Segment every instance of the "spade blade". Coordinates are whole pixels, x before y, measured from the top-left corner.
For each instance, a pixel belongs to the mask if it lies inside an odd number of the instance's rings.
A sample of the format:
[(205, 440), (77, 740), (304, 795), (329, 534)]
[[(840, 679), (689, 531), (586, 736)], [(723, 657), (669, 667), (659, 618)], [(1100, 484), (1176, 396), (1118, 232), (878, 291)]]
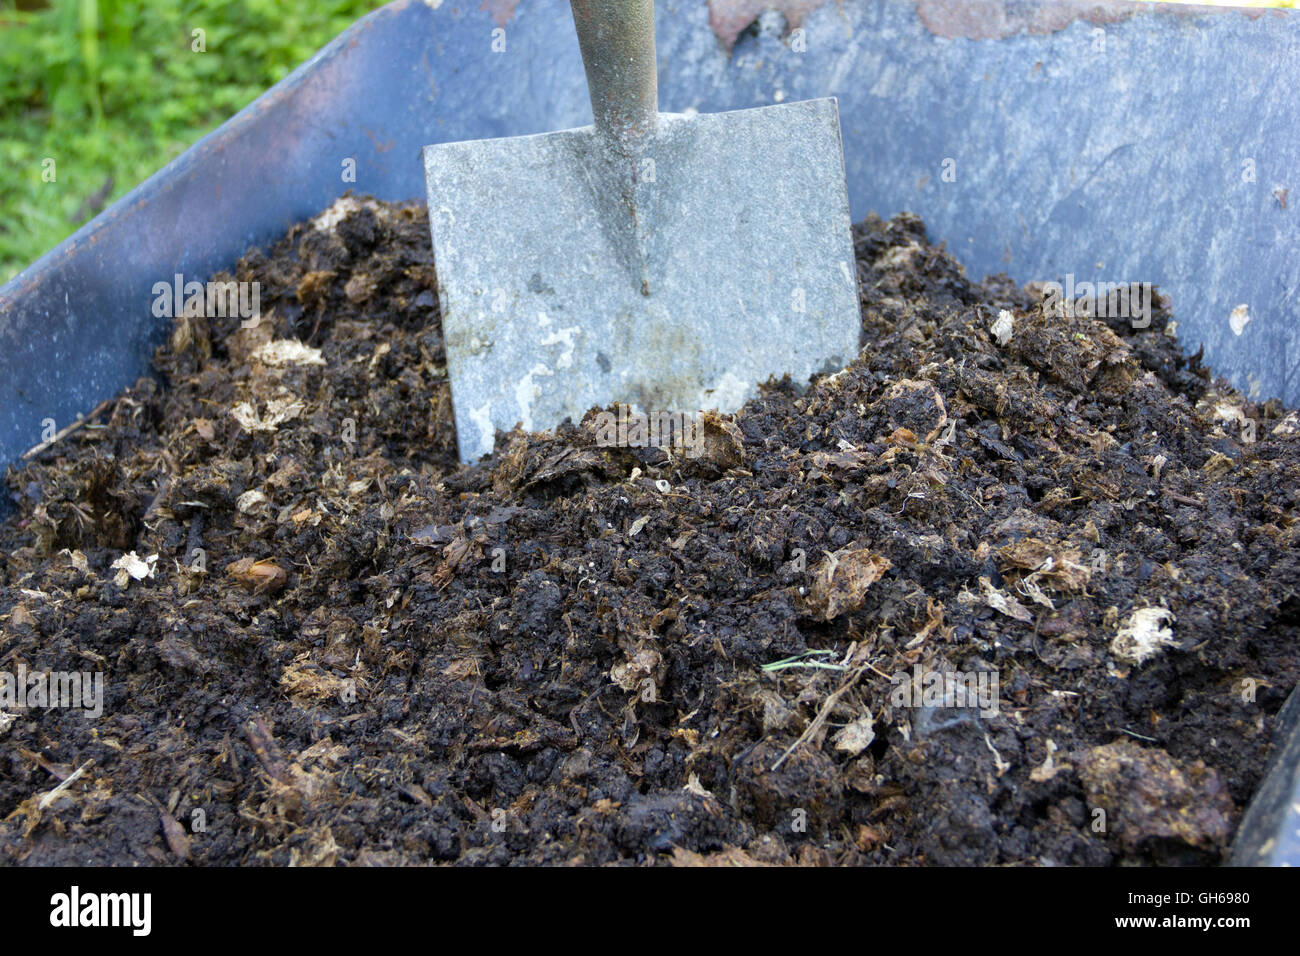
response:
[(495, 430), (552, 428), (568, 417), (577, 423), (591, 407), (623, 402), (648, 412), (736, 411), (768, 378), (788, 375), (799, 386), (816, 373), (842, 367), (856, 355), (860, 331), (857, 283), (836, 101), (825, 98), (740, 111), (686, 116), (660, 114), (656, 135), (637, 157), (614, 155), (593, 127), (522, 137), (432, 145), (424, 150), (432, 238), (460, 458), (467, 462), (493, 450)]

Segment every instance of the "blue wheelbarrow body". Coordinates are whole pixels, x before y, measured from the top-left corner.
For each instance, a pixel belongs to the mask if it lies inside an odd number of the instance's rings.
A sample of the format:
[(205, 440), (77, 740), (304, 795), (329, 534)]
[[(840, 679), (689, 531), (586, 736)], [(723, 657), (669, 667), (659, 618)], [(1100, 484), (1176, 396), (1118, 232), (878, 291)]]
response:
[[(1154, 283), (1172, 300), (1181, 341), (1251, 396), (1300, 404), (1300, 127), (1296, 120), (1296, 78), (1300, 76), (1300, 15), (1290, 12), (1058, 0), (660, 0), (657, 30), (662, 110), (715, 112), (832, 95), (838, 97), (852, 215), (916, 211), (974, 276), (1003, 271), (1019, 281)], [(150, 357), (171, 326), (150, 308), (158, 282), (201, 280), (322, 209), (348, 189), (394, 201), (424, 196), (421, 149), (425, 144), (550, 132), (591, 122), (578, 44), (554, 41), (573, 32), (567, 0), (486, 0), (480, 5), (400, 0), (360, 20), (301, 67), (0, 289), (0, 466), (15, 462), (52, 421), (61, 428), (149, 371)], [(1235, 862), (1300, 863), (1296, 840), (1270, 839), (1296, 823), (1293, 807), (1300, 802), (1300, 720), (1288, 719), (1275, 769), (1241, 828)]]

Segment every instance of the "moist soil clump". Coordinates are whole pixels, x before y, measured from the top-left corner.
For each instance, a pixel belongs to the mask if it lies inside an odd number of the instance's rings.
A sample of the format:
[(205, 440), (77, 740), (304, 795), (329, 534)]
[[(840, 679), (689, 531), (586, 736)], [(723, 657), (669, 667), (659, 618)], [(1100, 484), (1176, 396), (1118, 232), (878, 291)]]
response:
[(496, 455), (458, 467), (425, 207), (349, 197), (220, 278), (262, 283), (259, 319), (181, 317), (146, 378), (6, 478), (11, 513), (0, 526), (0, 673), (81, 672), (103, 675), (102, 713), (10, 703), (0, 715), (0, 860), (8, 864), (208, 864), (639, 863), (714, 864), (1131, 864), (1220, 862), (1266, 764), (1275, 715), (1298, 677), (1300, 420), (1279, 403), (1248, 401), (1180, 350), (1168, 304), (1158, 297), (1149, 327), (1086, 314), (997, 276), (975, 284), (910, 214), (855, 227), (864, 348), (854, 364), (803, 389), (773, 381), (737, 415), (702, 414), (697, 447), (609, 447), (598, 410), (549, 434), (499, 434)]

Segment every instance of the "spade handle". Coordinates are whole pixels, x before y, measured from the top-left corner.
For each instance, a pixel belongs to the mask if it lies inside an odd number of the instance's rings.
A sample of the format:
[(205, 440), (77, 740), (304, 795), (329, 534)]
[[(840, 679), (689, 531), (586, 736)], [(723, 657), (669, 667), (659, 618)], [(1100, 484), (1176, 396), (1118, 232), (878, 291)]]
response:
[(657, 72), (656, 68), (653, 0), (571, 0), (571, 8), (583, 59), (596, 128), (617, 150), (630, 155), (637, 154), (654, 133), (657, 121)]

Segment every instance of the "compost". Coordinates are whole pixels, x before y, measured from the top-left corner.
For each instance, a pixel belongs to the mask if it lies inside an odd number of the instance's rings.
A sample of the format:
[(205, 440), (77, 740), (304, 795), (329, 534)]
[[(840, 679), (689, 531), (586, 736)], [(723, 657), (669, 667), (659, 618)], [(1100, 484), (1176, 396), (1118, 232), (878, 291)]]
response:
[(694, 447), (608, 442), (598, 410), (549, 434), (500, 433), (495, 456), (458, 466), (425, 207), (349, 197), (218, 279), (260, 283), (260, 318), (181, 316), (156, 358), (157, 378), (141, 381), (7, 475), (10, 515), (0, 527), (0, 674), (102, 674), (102, 714), (10, 699), (0, 718), (0, 860), (10, 864), (928, 864), (1146, 864), (1219, 862), (1268, 761), (1275, 714), (1300, 675), (1299, 418), (1275, 402), (1245, 399), (1180, 350), (1168, 301), (1158, 296), (1147, 328), (994, 276), (976, 284), (910, 214), (855, 227), (864, 348), (855, 363), (802, 389), (773, 381), (736, 416), (702, 414)]

